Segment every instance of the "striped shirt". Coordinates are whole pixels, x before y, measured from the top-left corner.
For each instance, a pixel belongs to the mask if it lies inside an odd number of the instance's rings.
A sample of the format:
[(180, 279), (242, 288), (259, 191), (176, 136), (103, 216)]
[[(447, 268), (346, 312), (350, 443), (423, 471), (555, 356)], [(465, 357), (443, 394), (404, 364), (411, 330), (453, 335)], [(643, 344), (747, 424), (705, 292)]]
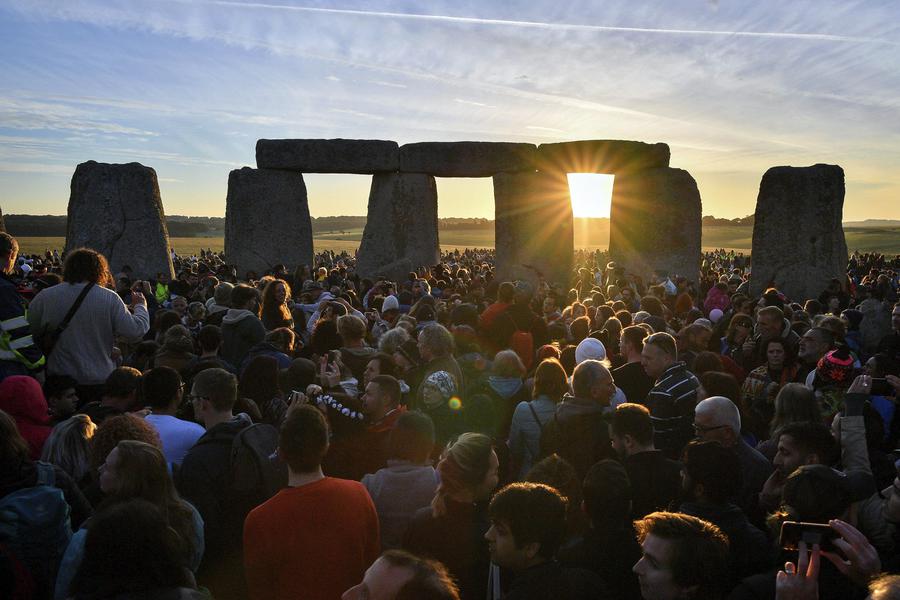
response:
[(679, 457), (682, 448), (693, 436), (693, 423), (694, 411), (697, 401), (697, 389), (701, 385), (696, 376), (688, 371), (685, 363), (680, 361), (674, 363), (665, 370), (647, 396), (645, 404), (650, 411), (654, 430), (654, 440), (656, 447), (671, 457)]

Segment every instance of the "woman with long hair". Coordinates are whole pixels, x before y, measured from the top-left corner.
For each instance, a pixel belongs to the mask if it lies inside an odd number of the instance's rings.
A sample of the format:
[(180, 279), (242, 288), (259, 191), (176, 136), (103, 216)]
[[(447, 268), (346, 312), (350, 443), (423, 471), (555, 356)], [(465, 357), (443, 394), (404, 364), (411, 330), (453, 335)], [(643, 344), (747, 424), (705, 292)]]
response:
[(746, 378), (742, 387), (742, 402), (748, 422), (745, 427), (754, 433), (759, 439), (763, 439), (768, 432), (768, 425), (773, 417), (775, 399), (780, 389), (796, 377), (798, 367), (793, 346), (787, 343), (781, 338), (772, 338), (765, 342), (766, 363), (751, 371)]
[[(136, 499), (144, 500), (159, 508), (166, 520), (166, 524), (174, 533), (173, 559), (183, 567), (195, 572), (199, 566), (204, 550), (204, 536), (203, 521), (197, 510), (178, 495), (168, 469), (168, 465), (161, 451), (153, 445), (133, 440), (123, 440), (110, 452), (100, 469), (100, 487), (107, 497), (99, 508), (95, 518), (119, 504)], [(64, 555), (57, 580), (55, 598), (67, 599), (70, 585), (81, 564), (85, 550), (85, 541), (93, 519), (75, 533)]]
[(517, 473), (516, 480), (522, 480), (540, 456), (540, 439), (543, 426), (551, 420), (556, 411), (557, 406), (565, 394), (569, 392), (569, 386), (565, 370), (557, 359), (549, 358), (542, 361), (535, 371), (531, 397), (530, 401), (519, 402), (514, 411), (508, 440), (512, 464)]
[(720, 339), (720, 353), (734, 360), (738, 365), (742, 365), (744, 361), (742, 347), (745, 342), (752, 337), (754, 324), (752, 317), (742, 313), (736, 313), (730, 320), (725, 336)]
[(476, 433), (463, 433), (456, 442), (450, 444), (437, 468), (441, 480), (431, 505), (418, 511), (411, 522), (403, 543), (404, 549), (418, 555), (430, 556), (443, 563), (459, 582), (461, 599), (466, 600), (483, 598), (487, 584), (490, 561), (488, 550), (483, 537), (490, 525), (487, 512), (487, 502), (499, 482), (498, 472), (499, 462), (490, 437)]
[(774, 415), (769, 424), (769, 437), (758, 444), (757, 449), (770, 460), (774, 459), (777, 449), (777, 444), (781, 428), (791, 423), (800, 422), (821, 422), (822, 418), (820, 404), (813, 391), (800, 383), (788, 383), (779, 390), (774, 403)]
[(279, 370), (277, 360), (271, 356), (257, 356), (250, 361), (240, 378), (239, 387), (239, 395), (244, 398), (248, 398), (254, 401), (260, 410), (263, 422), (279, 427), (284, 419), (287, 409), (287, 405), (279, 388)]
[(111, 506), (93, 519), (91, 528), (86, 533), (84, 545), (84, 557), (64, 597), (80, 600), (91, 600), (133, 598), (168, 598), (186, 600), (200, 600), (210, 597), (197, 589), (194, 579), (179, 559), (180, 540), (168, 522), (165, 509), (142, 499), (135, 498)]
[(42, 451), (41, 460), (55, 465), (61, 468), (77, 483), (87, 482), (91, 470), (89, 445), (97, 427), (86, 414), (76, 414), (68, 419), (56, 425), (45, 443)]
[(268, 331), (281, 327), (293, 328), (294, 322), (288, 303), (292, 296), (290, 287), (286, 281), (279, 279), (273, 279), (266, 284), (262, 291), (261, 320)]

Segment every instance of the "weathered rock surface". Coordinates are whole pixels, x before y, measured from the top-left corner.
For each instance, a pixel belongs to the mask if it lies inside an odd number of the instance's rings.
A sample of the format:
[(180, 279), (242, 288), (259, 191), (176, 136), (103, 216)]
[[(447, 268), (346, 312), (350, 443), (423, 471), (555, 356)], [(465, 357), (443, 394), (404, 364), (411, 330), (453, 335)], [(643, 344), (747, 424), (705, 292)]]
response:
[(168, 235), (156, 172), (151, 168), (137, 163), (121, 164), (109, 164), (90, 161), (78, 165), (72, 179), (67, 221), (66, 252), (81, 247), (91, 248), (106, 256), (113, 274), (128, 264), (136, 276), (144, 279), (156, 277), (157, 273), (168, 273), (170, 277), (174, 275), (169, 248)]
[(642, 170), (669, 166), (670, 152), (668, 145), (661, 143), (650, 144), (636, 141), (614, 140), (584, 140), (568, 142), (543, 144), (538, 147), (539, 169), (545, 171), (558, 171), (569, 173), (625, 174)]
[(523, 143), (465, 142), (430, 142), (406, 144), (400, 147), (400, 172), (425, 173), (442, 177), (488, 177), (499, 173), (508, 172), (534, 171), (537, 157), (537, 145)]
[(842, 224), (842, 212), (845, 193), (844, 173), (840, 166), (818, 164), (808, 167), (773, 167), (763, 174), (756, 207), (752, 246), (751, 294), (759, 295), (769, 286), (776, 287), (790, 298), (797, 301), (818, 297), (832, 278), (845, 279), (848, 255)]
[(226, 210), (225, 237), (224, 241), (226, 260), (237, 267), (239, 277), (243, 278), (246, 271), (255, 271), (258, 277), (276, 264), (282, 263), (292, 270), (298, 265), (313, 265), (313, 235), (306, 190), (302, 174), (288, 171), (245, 168), (231, 171), (229, 177)]
[(696, 181), (687, 171), (666, 167), (646, 170), (626, 175), (617, 175), (614, 183), (610, 219), (610, 254), (629, 271), (641, 275), (647, 283), (656, 271), (665, 271), (667, 275), (682, 276), (698, 282), (700, 267), (702, 206)]
[(360, 246), (357, 269), (361, 276), (372, 277), (383, 275), (391, 278), (398, 279), (420, 266), (430, 267), (438, 263), (440, 258), (438, 235), (437, 190), (434, 177), (424, 174), (393, 173), (373, 175), (368, 205), (367, 220)]
[(521, 173), (517, 174), (499, 174), (493, 177), (495, 205), (495, 237), (497, 277), (502, 281), (524, 279), (536, 284), (542, 278), (549, 282), (562, 284), (566, 289), (573, 263), (574, 241), (572, 207), (565, 175), (542, 173)]
[(257, 167), (261, 169), (278, 169), (293, 170), (305, 173), (334, 173), (367, 174), (398, 171), (399, 165), (399, 147), (396, 142), (376, 140), (326, 139), (279, 139), (275, 140), (259, 139), (256, 146)]
[(5, 222), (3, 218), (2, 210), (0, 210), (0, 232), (6, 232)]

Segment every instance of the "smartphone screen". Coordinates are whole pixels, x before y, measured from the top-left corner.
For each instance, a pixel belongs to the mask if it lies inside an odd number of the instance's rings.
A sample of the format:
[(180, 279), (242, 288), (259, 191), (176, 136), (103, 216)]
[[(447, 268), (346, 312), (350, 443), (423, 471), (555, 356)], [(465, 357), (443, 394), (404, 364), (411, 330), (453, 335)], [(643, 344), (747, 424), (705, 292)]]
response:
[(828, 552), (839, 552), (833, 541), (841, 536), (836, 531), (826, 524), (786, 521), (782, 524), (780, 538), (780, 546), (786, 550), (798, 550), (800, 541), (806, 542), (808, 548), (811, 549), (813, 544), (819, 544), (820, 550)]

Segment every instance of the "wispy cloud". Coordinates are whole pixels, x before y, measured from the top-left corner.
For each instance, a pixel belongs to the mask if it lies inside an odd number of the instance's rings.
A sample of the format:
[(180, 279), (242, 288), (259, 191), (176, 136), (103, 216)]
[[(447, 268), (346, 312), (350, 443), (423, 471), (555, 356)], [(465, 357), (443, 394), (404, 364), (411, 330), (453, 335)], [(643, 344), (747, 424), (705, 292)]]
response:
[(495, 108), (494, 106), (489, 104), (458, 98), (454, 98), (454, 102), (461, 104), (480, 107), (491, 108)]
[(718, 30), (667, 28), (635, 27), (497, 19), (476, 17), (348, 9), (286, 5), (252, 2), (245, 3), (226, 0), (168, 0), (172, 2), (201, 2), (208, 5), (223, 6), (250, 10), (257, 9), (339, 15), (374, 18), (447, 23), (483, 26), (493, 26), (564, 31), (605, 32), (619, 32), (649, 34), (770, 38), (849, 43), (871, 43), (898, 46), (898, 42), (877, 38), (847, 36), (821, 33), (732, 30)]

